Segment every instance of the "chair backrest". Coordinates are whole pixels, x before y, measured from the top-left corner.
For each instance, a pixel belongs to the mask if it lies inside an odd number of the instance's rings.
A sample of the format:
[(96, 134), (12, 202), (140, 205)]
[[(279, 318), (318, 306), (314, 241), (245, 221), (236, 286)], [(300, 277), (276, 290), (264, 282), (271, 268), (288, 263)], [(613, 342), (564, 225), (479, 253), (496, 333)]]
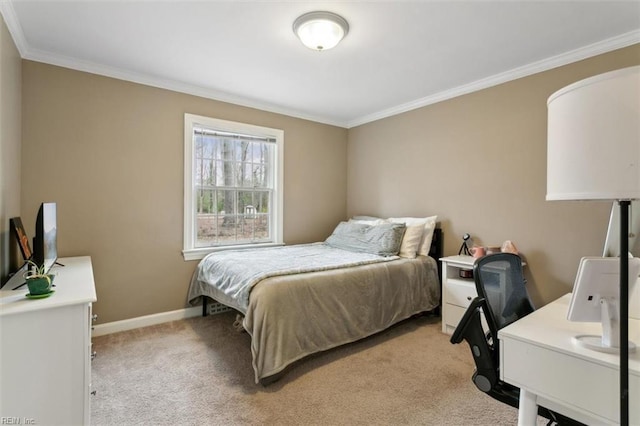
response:
[[(474, 264), (474, 276), (478, 297), (474, 298), (462, 317), (450, 339), (451, 343), (457, 344), (464, 340), (468, 342), (476, 367), (472, 379), (475, 385), (490, 396), (513, 407), (519, 407), (520, 389), (515, 386), (500, 380), (499, 342), (497, 338), (498, 330), (534, 311), (526, 289), (521, 258), (517, 254), (505, 253), (496, 253), (479, 258)], [(538, 414), (559, 425), (568, 426), (585, 426), (580, 423), (539, 405)], [(483, 316), (491, 330), (488, 336), (482, 322)]]
[(526, 282), (523, 273), (522, 261), (519, 255), (508, 253), (495, 253), (479, 258), (474, 264), (474, 277), (478, 296), (485, 299), (489, 308), (485, 315), (495, 344), (497, 344), (497, 331), (534, 311), (534, 307), (530, 300), (525, 286)]

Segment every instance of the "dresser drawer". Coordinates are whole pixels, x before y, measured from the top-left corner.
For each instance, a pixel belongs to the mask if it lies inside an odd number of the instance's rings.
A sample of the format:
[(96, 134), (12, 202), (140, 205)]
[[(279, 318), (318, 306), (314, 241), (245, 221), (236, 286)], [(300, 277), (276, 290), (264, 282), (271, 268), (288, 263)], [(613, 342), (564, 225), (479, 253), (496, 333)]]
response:
[(470, 305), (471, 302), (477, 295), (474, 282), (472, 280), (448, 279), (445, 288), (446, 295), (445, 297), (446, 303), (466, 308)]

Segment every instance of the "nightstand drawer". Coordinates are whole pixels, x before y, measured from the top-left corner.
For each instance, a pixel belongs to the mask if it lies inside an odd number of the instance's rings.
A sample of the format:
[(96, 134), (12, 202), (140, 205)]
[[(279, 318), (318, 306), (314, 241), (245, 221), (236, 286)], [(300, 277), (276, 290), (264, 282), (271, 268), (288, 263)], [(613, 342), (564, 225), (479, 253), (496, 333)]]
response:
[(443, 322), (444, 328), (443, 332), (448, 334), (452, 334), (456, 328), (459, 322), (466, 311), (466, 309), (458, 306), (452, 305), (447, 305), (443, 312)]
[(471, 302), (477, 295), (474, 282), (471, 280), (449, 279), (445, 288), (446, 295), (445, 299), (447, 303), (459, 306), (465, 308), (469, 306)]

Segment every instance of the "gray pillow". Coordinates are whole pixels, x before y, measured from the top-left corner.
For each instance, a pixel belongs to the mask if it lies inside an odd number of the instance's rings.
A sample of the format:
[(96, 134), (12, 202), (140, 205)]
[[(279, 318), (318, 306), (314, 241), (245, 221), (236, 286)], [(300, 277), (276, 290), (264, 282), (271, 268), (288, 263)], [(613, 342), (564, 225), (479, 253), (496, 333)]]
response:
[(370, 225), (352, 222), (341, 222), (335, 229), (325, 242), (329, 246), (351, 251), (369, 253), (384, 256), (392, 256), (398, 254), (402, 240), (406, 227), (405, 223), (387, 223), (376, 225)]

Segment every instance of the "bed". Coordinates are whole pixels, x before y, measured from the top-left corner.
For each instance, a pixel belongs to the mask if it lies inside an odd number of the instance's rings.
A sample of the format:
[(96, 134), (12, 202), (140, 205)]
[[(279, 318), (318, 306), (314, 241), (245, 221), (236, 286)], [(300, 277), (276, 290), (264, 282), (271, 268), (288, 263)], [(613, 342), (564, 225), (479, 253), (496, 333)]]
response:
[(326, 242), (254, 249), (228, 250), (213, 253), (202, 259), (193, 275), (187, 299), (193, 305), (202, 300), (204, 316), (208, 298), (237, 310), (242, 316), (242, 325), (251, 337), (252, 361), (256, 383), (268, 384), (280, 377), (289, 365), (309, 355), (359, 340), (383, 330), (398, 322), (421, 313), (438, 313), (441, 299), (441, 282), (437, 259), (442, 256), (442, 232), (435, 228), (435, 215), (426, 222), (421, 218), (355, 219), (340, 223)]

